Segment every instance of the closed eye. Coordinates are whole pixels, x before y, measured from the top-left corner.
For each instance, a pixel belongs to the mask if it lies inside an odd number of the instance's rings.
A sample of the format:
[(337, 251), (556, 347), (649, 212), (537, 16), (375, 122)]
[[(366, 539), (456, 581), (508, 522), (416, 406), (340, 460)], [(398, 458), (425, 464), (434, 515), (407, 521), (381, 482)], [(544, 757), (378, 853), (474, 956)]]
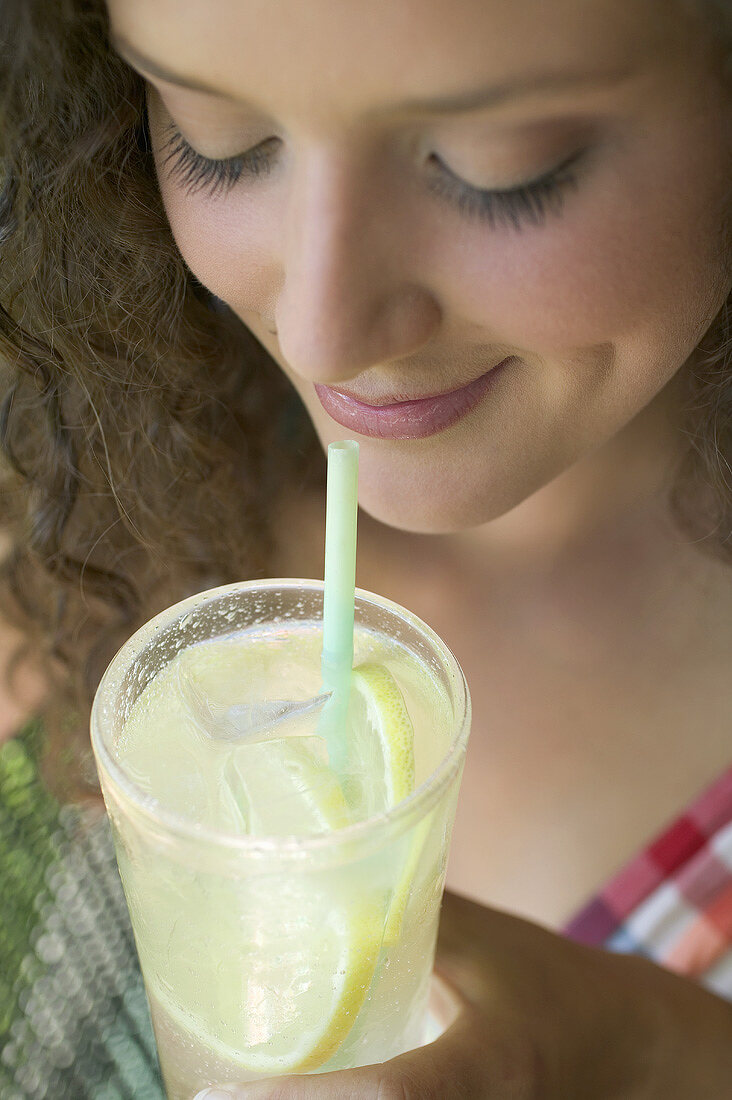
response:
[[(560, 214), (566, 190), (577, 185), (576, 165), (587, 150), (582, 149), (574, 152), (558, 165), (535, 179), (509, 189), (479, 189), (462, 179), (435, 153), (429, 157), (428, 190), (437, 197), (453, 205), (462, 216), (485, 221), (492, 227), (509, 227), (520, 230), (524, 223), (540, 226), (550, 214)], [(164, 164), (170, 164), (169, 173), (190, 194), (203, 191), (212, 196), (229, 192), (241, 179), (262, 177), (272, 170), (281, 139), (270, 137), (242, 154), (227, 159), (209, 159), (196, 152), (172, 122), (165, 127)]]
[(431, 162), (437, 169), (428, 182), (429, 189), (437, 196), (447, 199), (465, 216), (486, 221), (492, 227), (507, 226), (519, 230), (525, 222), (535, 226), (541, 225), (550, 214), (557, 215), (561, 212), (566, 190), (578, 186), (576, 166), (587, 150), (583, 149), (574, 152), (553, 168), (528, 182), (506, 189), (481, 189), (467, 183), (452, 171), (436, 154), (432, 154)]
[(171, 178), (177, 179), (188, 194), (204, 191), (212, 195), (229, 191), (242, 177), (258, 177), (270, 171), (274, 154), (281, 141), (275, 137), (268, 138), (243, 154), (224, 159), (209, 159), (194, 150), (172, 122), (165, 127), (164, 156), (164, 165), (173, 162), (169, 170)]

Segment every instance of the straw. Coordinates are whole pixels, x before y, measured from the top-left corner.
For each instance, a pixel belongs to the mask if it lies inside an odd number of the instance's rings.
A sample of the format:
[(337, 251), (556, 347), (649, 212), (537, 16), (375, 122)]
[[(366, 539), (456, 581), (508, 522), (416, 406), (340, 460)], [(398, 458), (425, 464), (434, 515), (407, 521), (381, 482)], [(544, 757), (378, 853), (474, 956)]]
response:
[(358, 443), (352, 440), (331, 443), (328, 448), (323, 624), (323, 642), (321, 668), (323, 691), (332, 693), (320, 717), (319, 732), (325, 738), (331, 767), (337, 772), (345, 770), (346, 746), (345, 732), (353, 657), (357, 517)]

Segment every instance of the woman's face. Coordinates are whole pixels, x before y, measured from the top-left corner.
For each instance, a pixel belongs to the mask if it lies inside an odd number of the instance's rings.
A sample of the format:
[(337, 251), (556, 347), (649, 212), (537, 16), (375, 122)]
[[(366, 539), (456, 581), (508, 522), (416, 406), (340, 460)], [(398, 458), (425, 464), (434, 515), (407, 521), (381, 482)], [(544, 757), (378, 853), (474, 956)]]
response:
[(664, 387), (688, 358), (730, 289), (720, 252), (729, 159), (729, 108), (707, 38), (664, 0), (268, 0), (109, 0), (112, 29), (118, 49), (148, 80), (149, 119), (161, 191), (176, 243), (192, 272), (252, 329), (301, 394), (323, 443), (349, 436), (361, 441), (361, 504), (385, 523), (414, 530), (445, 531), (482, 523), (507, 511), (623, 429)]

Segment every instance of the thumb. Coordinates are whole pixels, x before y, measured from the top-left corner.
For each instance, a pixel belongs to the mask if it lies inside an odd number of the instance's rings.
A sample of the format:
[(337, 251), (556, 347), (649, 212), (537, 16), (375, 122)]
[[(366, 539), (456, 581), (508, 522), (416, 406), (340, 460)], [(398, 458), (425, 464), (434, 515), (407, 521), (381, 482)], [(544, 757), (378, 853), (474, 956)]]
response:
[(443, 979), (443, 987), (451, 992), (456, 1010), (452, 1023), (438, 1038), (428, 1045), (405, 1053), (380, 1068), (389, 1070), (388, 1082), (394, 1091), (373, 1092), (374, 1100), (463, 1100), (467, 1097), (480, 1097), (486, 1100), (532, 1100), (536, 1097), (537, 1057), (536, 1049), (526, 1033), (509, 1017), (497, 1012), (490, 1019)]

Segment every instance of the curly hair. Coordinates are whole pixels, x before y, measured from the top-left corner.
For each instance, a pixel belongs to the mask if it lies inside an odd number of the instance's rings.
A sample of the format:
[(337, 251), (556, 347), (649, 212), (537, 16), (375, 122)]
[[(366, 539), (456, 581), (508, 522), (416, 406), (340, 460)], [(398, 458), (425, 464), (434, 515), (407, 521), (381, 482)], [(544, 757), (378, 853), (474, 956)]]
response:
[(57, 672), (51, 720), (75, 727), (84, 744), (85, 713), (102, 670), (122, 640), (158, 608), (209, 585), (265, 574), (271, 548), (267, 516), (282, 485), (317, 476), (314, 435), (288, 382), (247, 328), (199, 284), (174, 246), (157, 186), (146, 126), (144, 82), (108, 48), (106, 10), (101, 0), (68, 0), (53, 4), (15, 0), (2, 4), (5, 39), (0, 106), (0, 439), (2, 450), (2, 525), (10, 534), (11, 548), (2, 565), (0, 600), (4, 616), (19, 623), (34, 650)]
[[(280, 371), (244, 325), (197, 281), (176, 249), (162, 205), (147, 131), (144, 82), (109, 48), (107, 12), (102, 0), (1, 0), (5, 42), (0, 48), (0, 420), (2, 523), (13, 543), (0, 572), (2, 611), (21, 622), (27, 638), (59, 670), (80, 717), (70, 723), (82, 734), (84, 713), (104, 666), (121, 640), (159, 608), (203, 586), (266, 573), (270, 546), (267, 516), (282, 486), (319, 477), (316, 442), (299, 402)], [(676, 486), (676, 506), (685, 523), (723, 552), (731, 553), (732, 345), (729, 299), (699, 347), (690, 380), (688, 460)], [(719, 21), (718, 30), (732, 40), (730, 0), (693, 0)]]

